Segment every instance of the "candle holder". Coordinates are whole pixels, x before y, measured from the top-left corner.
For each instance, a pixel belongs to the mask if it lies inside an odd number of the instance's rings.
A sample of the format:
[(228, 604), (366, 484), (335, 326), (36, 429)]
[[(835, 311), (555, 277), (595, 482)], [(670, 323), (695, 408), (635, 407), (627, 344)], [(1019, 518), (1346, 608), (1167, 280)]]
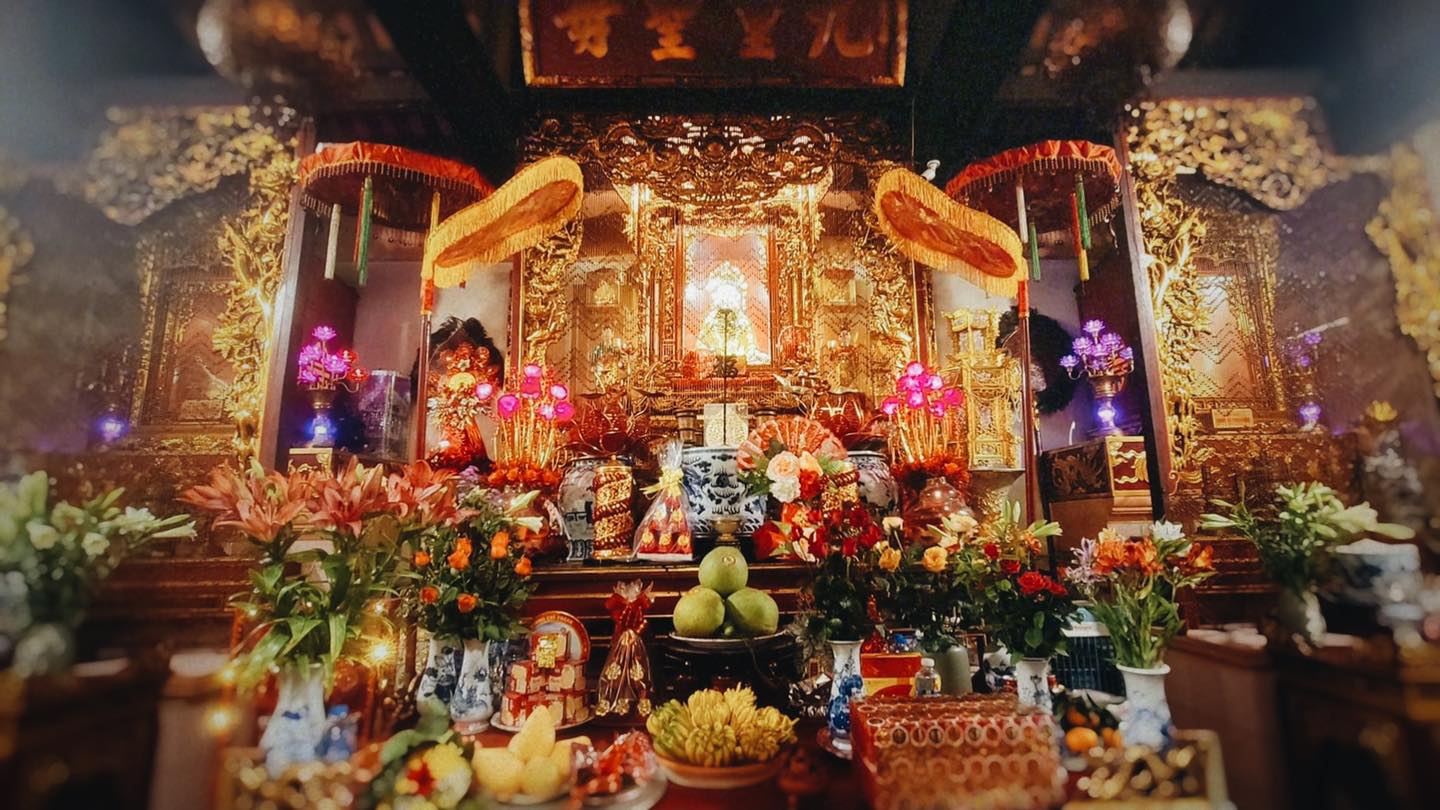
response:
[(1093, 318), (1083, 325), (1084, 334), (1073, 341), (1073, 354), (1062, 357), (1059, 362), (1072, 379), (1088, 378), (1096, 401), (1095, 413), (1098, 423), (1095, 435), (1102, 436), (1124, 435), (1116, 423), (1118, 413), (1113, 401), (1124, 389), (1126, 378), (1134, 369), (1133, 351), (1116, 333), (1107, 331), (1104, 322)]

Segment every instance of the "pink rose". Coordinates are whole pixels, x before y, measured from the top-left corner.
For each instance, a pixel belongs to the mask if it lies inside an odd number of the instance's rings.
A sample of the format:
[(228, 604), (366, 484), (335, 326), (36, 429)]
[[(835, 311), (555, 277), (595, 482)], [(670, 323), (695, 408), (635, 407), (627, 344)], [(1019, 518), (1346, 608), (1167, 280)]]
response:
[(791, 481), (797, 480), (802, 464), (795, 454), (787, 450), (779, 453), (769, 460), (766, 470), (766, 475), (772, 482)]

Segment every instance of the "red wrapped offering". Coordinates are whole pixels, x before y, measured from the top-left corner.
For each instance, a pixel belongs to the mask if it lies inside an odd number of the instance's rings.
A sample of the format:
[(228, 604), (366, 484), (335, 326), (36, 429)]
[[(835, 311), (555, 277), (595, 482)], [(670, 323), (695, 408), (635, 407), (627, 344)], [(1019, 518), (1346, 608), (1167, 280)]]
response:
[(681, 444), (673, 441), (660, 452), (661, 475), (657, 483), (642, 490), (645, 494), (653, 496), (654, 500), (636, 529), (634, 542), (636, 558), (654, 561), (690, 561), (693, 555), (693, 547), (689, 517), (689, 506), (683, 487), (683, 474), (681, 468)]
[(852, 728), (855, 756), (866, 795), (874, 809), (931, 808), (938, 810), (982, 807), (1010, 810), (1056, 807), (1064, 798), (1065, 775), (1060, 763), (1054, 720), (1049, 715), (1029, 707), (1019, 707), (1013, 695), (915, 698), (879, 695), (852, 704)]
[(632, 714), (642, 720), (649, 716), (652, 707), (651, 696), (652, 684), (650, 666), (642, 637), (646, 624), (645, 611), (651, 606), (650, 585), (638, 581), (616, 583), (612, 596), (607, 599), (606, 607), (615, 621), (615, 634), (598, 682), (596, 701), (596, 715), (622, 717)]

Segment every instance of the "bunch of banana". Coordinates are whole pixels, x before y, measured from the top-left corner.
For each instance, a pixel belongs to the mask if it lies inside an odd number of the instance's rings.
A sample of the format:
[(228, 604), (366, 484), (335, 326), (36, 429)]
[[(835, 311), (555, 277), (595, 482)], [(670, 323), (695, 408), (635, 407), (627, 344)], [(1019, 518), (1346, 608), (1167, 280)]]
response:
[(778, 753), (781, 746), (794, 740), (795, 721), (771, 707), (756, 708), (754, 693), (746, 687), (724, 691), (704, 690), (692, 694), (684, 704), (673, 699), (654, 710), (646, 722), (656, 750), (664, 758), (710, 767), (721, 767), (734, 764), (768, 761)]

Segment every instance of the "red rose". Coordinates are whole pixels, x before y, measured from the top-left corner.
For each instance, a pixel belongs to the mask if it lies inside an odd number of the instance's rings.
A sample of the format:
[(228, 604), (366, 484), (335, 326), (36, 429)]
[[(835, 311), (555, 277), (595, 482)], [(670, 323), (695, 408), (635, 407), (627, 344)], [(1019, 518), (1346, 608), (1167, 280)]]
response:
[(425, 586), (420, 589), (419, 594), (420, 601), (424, 604), (434, 604), (438, 599), (439, 592), (437, 588), (430, 586)]
[(753, 533), (752, 539), (754, 546), (756, 557), (762, 560), (770, 558), (778, 549), (781, 544), (787, 539), (785, 533), (781, 530), (780, 525), (773, 521), (769, 521)]
[(1068, 594), (1068, 590), (1060, 581), (1051, 581), (1049, 585), (1049, 590), (1052, 595), (1058, 598), (1065, 598)]
[(1047, 577), (1035, 571), (1027, 571), (1018, 578), (1017, 583), (1023, 595), (1030, 596), (1048, 589), (1050, 582)]
[[(1013, 574), (1019, 571), (1020, 567), (1020, 563), (1016, 560), (1012, 559), (1001, 560), (1000, 567), (1005, 574)], [(1027, 572), (1032, 574), (1035, 572)]]
[(998, 545), (994, 543), (986, 543), (983, 547), (983, 552), (986, 557), (991, 560), (997, 560), (1000, 555), (1000, 551)]
[(478, 603), (477, 597), (471, 594), (461, 594), (456, 600), (457, 610), (462, 614), (468, 614), (474, 610)]
[(810, 471), (802, 471), (799, 476), (799, 495), (801, 499), (810, 500), (819, 496), (822, 490), (823, 482), (820, 476)]

